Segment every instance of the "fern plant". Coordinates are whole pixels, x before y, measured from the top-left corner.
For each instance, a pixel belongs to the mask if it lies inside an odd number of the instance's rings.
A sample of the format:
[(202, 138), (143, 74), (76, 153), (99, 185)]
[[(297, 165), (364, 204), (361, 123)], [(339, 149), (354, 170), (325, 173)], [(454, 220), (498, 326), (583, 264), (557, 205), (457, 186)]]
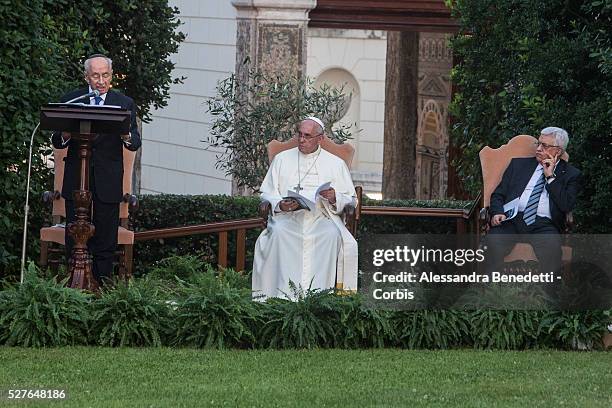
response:
[(161, 293), (159, 286), (147, 278), (128, 282), (118, 282), (113, 288), (102, 291), (102, 295), (92, 303), (92, 312), (93, 320), (91, 337), (94, 343), (105, 346), (161, 346), (165, 334), (168, 330), (170, 316), (172, 309)]
[(0, 294), (0, 344), (5, 344), (10, 346), (39, 347), (74, 345), (87, 343), (87, 333), (90, 316), (88, 307), (92, 296), (84, 292), (65, 287), (66, 281), (58, 281), (54, 279), (45, 279), (38, 276), (39, 270), (30, 262), (23, 284), (10, 284)]
[(302, 348), (333, 347), (336, 342), (336, 328), (340, 323), (340, 311), (337, 305), (337, 299), (331, 290), (315, 290), (298, 288), (290, 281), (291, 292), (288, 297), (294, 301), (276, 298), (268, 300), (263, 316), (264, 322), (259, 335), (261, 346), (272, 348)]
[(580, 348), (589, 349), (601, 347), (601, 341), (611, 320), (610, 317), (612, 311), (591, 310), (591, 311), (574, 312), (566, 311), (556, 311), (550, 312), (542, 318), (538, 329), (541, 334), (549, 337), (552, 346), (560, 347), (568, 349), (573, 348)]
[(173, 344), (207, 348), (251, 347), (256, 343), (252, 328), (258, 324), (260, 312), (256, 303), (251, 300), (250, 289), (242, 289), (232, 286), (225, 280), (209, 272), (202, 274), (195, 278), (193, 283), (184, 283), (177, 301), (174, 324)]
[(396, 336), (395, 328), (391, 319), (393, 315), (391, 311), (370, 308), (365, 305), (360, 295), (338, 297), (337, 303), (340, 314), (340, 323), (337, 327), (336, 338), (336, 346), (346, 348), (379, 347), (384, 347), (392, 342)]
[(397, 345), (403, 347), (412, 348), (445, 349), (463, 344), (468, 335), (468, 323), (466, 317), (466, 312), (454, 310), (420, 310), (412, 311), (398, 312), (395, 316), (394, 323), (397, 334)]
[(471, 335), (474, 347), (478, 348), (495, 349), (524, 349), (538, 345), (539, 323), (543, 312), (539, 311), (491, 310), (480, 310), (471, 313), (469, 322)]

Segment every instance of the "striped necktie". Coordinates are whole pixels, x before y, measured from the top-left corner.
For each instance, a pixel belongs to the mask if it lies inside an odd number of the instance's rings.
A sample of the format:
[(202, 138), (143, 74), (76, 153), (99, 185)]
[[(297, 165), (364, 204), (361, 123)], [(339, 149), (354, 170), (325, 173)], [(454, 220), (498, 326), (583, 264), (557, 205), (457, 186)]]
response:
[(536, 218), (537, 211), (541, 194), (544, 188), (545, 182), (544, 174), (543, 173), (536, 183), (531, 193), (524, 211), (523, 216), (524, 221), (526, 225), (530, 225), (534, 223)]
[(100, 105), (100, 104), (102, 100), (103, 99), (99, 96), (95, 96), (97, 97), (94, 97), (95, 103), (95, 105)]

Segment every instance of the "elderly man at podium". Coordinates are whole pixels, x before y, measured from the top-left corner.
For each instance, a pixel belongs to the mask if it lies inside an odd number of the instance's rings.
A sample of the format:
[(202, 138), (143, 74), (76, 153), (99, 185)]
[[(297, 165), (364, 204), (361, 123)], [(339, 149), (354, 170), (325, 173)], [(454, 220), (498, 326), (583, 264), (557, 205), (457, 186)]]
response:
[[(136, 121), (136, 108), (132, 99), (112, 90), (112, 59), (98, 53), (88, 58), (84, 64), (84, 77), (89, 86), (70, 92), (61, 98), (62, 103), (83, 96), (79, 102), (94, 105), (114, 105), (131, 111), (130, 133), (125, 135), (113, 134), (101, 134), (92, 142), (90, 165), (90, 188), (93, 198), (93, 223), (95, 227), (95, 233), (88, 243), (88, 248), (93, 257), (93, 273), (99, 284), (112, 276), (114, 254), (117, 248), (117, 234), (119, 222), (119, 207), (123, 194), (123, 147), (135, 152), (142, 144)], [(68, 148), (62, 191), (62, 195), (66, 204), (66, 225), (75, 220), (75, 210), (72, 192), (79, 189), (80, 165), (77, 142), (71, 139), (69, 132), (55, 132), (51, 135), (54, 148)], [(66, 238), (67, 258), (71, 254), (74, 243), (67, 233)], [(95, 90), (99, 91), (99, 96), (88, 97), (87, 94)]]
[(281, 297), (294, 298), (291, 282), (299, 289), (325, 289), (334, 288), (337, 279), (342, 285), (344, 290), (357, 290), (357, 243), (345, 226), (340, 216), (345, 206), (356, 203), (356, 192), (348, 168), (343, 160), (321, 148), (320, 144), (323, 138), (324, 128), (322, 121), (314, 117), (308, 117), (299, 124), (298, 137), (298, 147), (281, 152), (275, 156), (260, 188), (263, 199), (271, 203), (272, 210), (267, 227), (258, 238), (255, 248), (252, 283), (253, 297), (260, 300), (270, 297)]

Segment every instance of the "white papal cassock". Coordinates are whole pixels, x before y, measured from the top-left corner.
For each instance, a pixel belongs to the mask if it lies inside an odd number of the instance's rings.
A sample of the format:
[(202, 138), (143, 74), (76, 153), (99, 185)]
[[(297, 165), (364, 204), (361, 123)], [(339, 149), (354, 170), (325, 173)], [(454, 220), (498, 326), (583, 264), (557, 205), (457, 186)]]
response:
[[(296, 148), (284, 151), (276, 155), (261, 186), (261, 198), (270, 202), (273, 210), (266, 228), (258, 238), (255, 248), (252, 283), (253, 296), (260, 299), (267, 297), (294, 297), (288, 282), (304, 289), (324, 289), (333, 288), (337, 280), (337, 287), (347, 290), (357, 290), (357, 242), (346, 228), (340, 216), (346, 204), (356, 204), (356, 193), (348, 168), (343, 160), (319, 147), (316, 151), (310, 154), (303, 154)], [(319, 195), (315, 211), (300, 210), (292, 212), (280, 212), (278, 204), (291, 188), (294, 192), (299, 180), (302, 189), (300, 194), (311, 197), (319, 186), (329, 181), (335, 190), (336, 198), (335, 207)]]

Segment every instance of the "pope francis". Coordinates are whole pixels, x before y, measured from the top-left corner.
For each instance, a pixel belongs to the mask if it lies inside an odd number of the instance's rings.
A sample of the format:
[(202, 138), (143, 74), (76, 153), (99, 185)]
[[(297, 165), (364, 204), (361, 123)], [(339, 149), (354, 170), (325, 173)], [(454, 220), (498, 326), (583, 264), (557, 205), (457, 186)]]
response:
[(270, 201), (272, 208), (267, 227), (258, 238), (255, 248), (252, 283), (253, 297), (258, 300), (274, 297), (295, 298), (290, 286), (290, 281), (299, 289), (329, 289), (335, 286), (344, 290), (357, 290), (357, 243), (345, 226), (340, 216), (345, 206), (356, 203), (356, 194), (348, 168), (343, 160), (320, 147), (324, 132), (324, 125), (318, 118), (309, 117), (298, 124), (298, 147), (281, 152), (275, 156), (260, 188), (262, 200)]

